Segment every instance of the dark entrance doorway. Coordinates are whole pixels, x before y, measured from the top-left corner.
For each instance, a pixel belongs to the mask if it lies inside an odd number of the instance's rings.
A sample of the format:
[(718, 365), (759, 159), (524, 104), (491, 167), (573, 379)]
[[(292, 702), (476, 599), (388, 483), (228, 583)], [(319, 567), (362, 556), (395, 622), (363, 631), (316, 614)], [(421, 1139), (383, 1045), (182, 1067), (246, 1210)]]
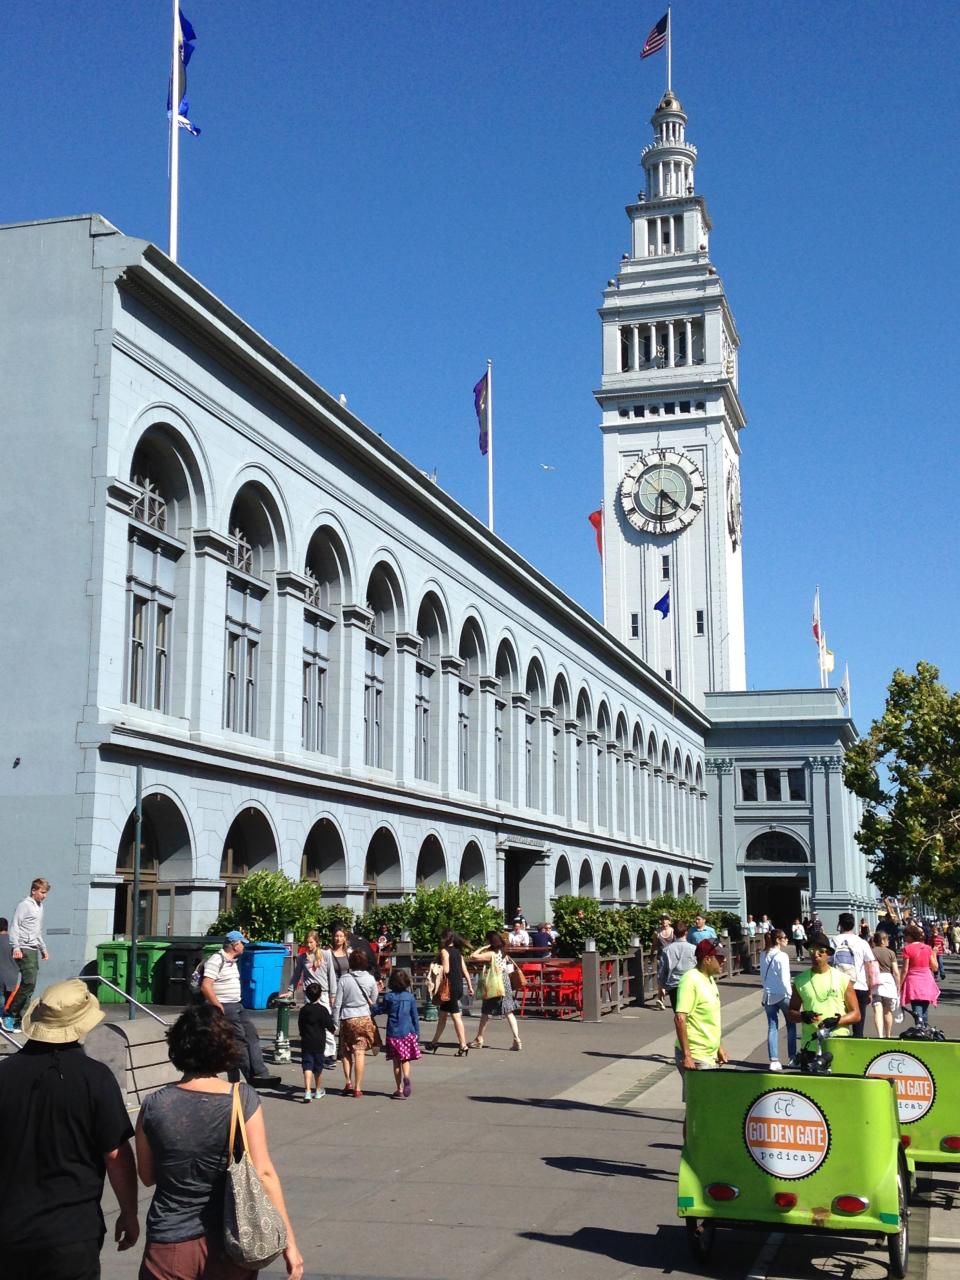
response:
[(795, 918), (802, 918), (801, 892), (809, 890), (807, 876), (765, 876), (748, 874), (746, 881), (747, 913), (752, 915), (757, 923), (764, 914), (768, 915), (775, 927), (783, 929), (790, 938), (790, 926)]
[(542, 851), (511, 847), (506, 850), (504, 865), (504, 914), (508, 924), (519, 911), (531, 922), (542, 917), (547, 901), (548, 893), (545, 877), (546, 860)]

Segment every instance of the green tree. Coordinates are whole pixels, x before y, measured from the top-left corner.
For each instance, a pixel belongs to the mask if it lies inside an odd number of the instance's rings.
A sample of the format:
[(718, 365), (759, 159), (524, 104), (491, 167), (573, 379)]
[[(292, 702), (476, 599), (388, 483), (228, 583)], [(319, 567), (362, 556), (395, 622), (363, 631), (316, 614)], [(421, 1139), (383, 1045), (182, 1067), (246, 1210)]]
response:
[(481, 944), (487, 931), (497, 928), (502, 924), (502, 916), (499, 910), (491, 905), (485, 888), (445, 881), (436, 887), (418, 886), (414, 894), (397, 902), (383, 905), (367, 913), (358, 923), (358, 930), (366, 936), (375, 937), (376, 926), (386, 923), (396, 940), (403, 929), (409, 929), (415, 951), (435, 952), (444, 929), (450, 928), (462, 935), (476, 947)]
[(220, 914), (209, 930), (209, 934), (220, 935), (232, 929), (239, 929), (252, 941), (283, 941), (287, 930), (293, 930), (295, 937), (301, 939), (308, 929), (315, 927), (319, 915), (321, 886), (315, 881), (294, 882), (281, 872), (261, 871), (248, 876), (237, 888), (233, 906)]
[(885, 710), (866, 735), (847, 752), (844, 765), (845, 784), (866, 803), (857, 841), (871, 864), (871, 878), (883, 894), (902, 894), (917, 890), (930, 901), (940, 902), (960, 896), (960, 694), (950, 693), (940, 681), (938, 667), (921, 661), (913, 675), (897, 669), (889, 686)]

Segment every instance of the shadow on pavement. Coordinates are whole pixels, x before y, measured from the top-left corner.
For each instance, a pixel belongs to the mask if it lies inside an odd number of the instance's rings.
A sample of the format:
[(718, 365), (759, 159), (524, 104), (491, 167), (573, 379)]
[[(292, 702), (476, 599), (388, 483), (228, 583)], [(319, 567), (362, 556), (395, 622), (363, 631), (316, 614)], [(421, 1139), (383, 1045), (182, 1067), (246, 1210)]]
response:
[(618, 1117), (637, 1116), (637, 1112), (627, 1111), (622, 1108), (583, 1103), (564, 1099), (518, 1098), (501, 1095), (469, 1095), (469, 1100), (474, 1102), (521, 1107), (538, 1107), (563, 1111), (582, 1111)]
[(641, 1163), (625, 1162), (585, 1156), (561, 1156), (559, 1157), (543, 1157), (543, 1163), (549, 1167), (573, 1173), (583, 1173), (606, 1177), (623, 1176), (631, 1176), (649, 1180), (676, 1182), (676, 1174), (665, 1170), (651, 1168)]

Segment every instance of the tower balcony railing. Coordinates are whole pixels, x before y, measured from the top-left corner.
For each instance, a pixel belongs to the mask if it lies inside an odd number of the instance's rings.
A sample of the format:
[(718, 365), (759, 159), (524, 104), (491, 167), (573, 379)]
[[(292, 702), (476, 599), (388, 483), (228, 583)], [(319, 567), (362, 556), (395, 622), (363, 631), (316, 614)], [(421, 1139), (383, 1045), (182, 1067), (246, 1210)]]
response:
[(693, 144), (685, 141), (669, 140), (665, 141), (659, 139), (644, 146), (641, 151), (641, 159), (648, 154), (657, 151), (682, 151), (695, 158), (698, 154), (697, 147)]

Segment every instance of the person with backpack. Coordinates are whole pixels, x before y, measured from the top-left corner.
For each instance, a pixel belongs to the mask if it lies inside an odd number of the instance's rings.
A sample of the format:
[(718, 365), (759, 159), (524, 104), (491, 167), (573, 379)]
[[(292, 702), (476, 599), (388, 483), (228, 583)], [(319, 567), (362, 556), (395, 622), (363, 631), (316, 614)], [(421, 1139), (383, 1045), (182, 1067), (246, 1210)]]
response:
[[(875, 958), (869, 943), (864, 941), (855, 930), (855, 916), (845, 911), (838, 916), (838, 933), (830, 940), (833, 951), (832, 964), (850, 979), (860, 1010), (860, 1020), (854, 1023), (852, 1033), (855, 1038), (864, 1038), (865, 1014), (870, 1002), (871, 983), (869, 974), (875, 971)], [(871, 972), (866, 968), (871, 965)]]
[(203, 1000), (217, 1008), (233, 1026), (241, 1049), (240, 1070), (246, 1080), (255, 1088), (272, 1088), (280, 1083), (279, 1075), (268, 1075), (256, 1026), (241, 1002), (241, 984), (238, 963), (248, 941), (239, 930), (232, 930), (226, 935), (222, 949), (204, 961), (199, 989)]

